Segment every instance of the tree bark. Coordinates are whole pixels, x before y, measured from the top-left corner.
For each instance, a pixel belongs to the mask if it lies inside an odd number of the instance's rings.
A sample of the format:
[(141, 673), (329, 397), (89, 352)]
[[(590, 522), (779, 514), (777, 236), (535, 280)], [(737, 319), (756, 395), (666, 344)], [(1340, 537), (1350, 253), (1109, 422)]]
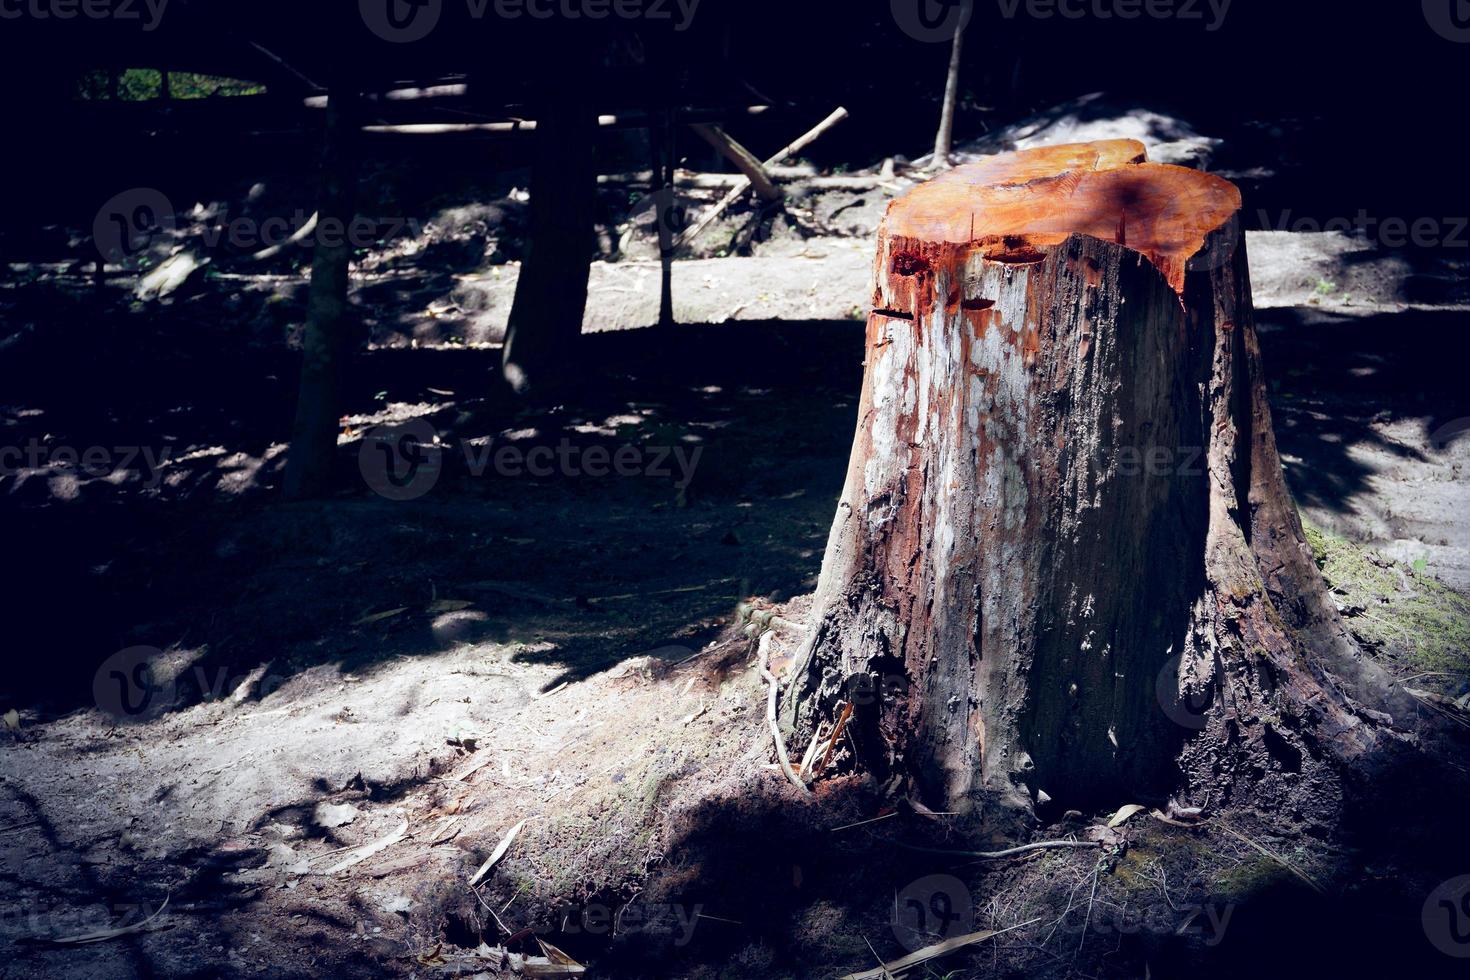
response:
[(585, 310), (592, 251), (596, 198), (596, 176), (593, 156), (597, 117), (582, 95), (566, 90), (551, 100), (537, 120), (531, 184), (530, 239), (528, 253), (522, 264), (510, 315), (503, 353), (503, 375), (517, 393), (543, 392), (569, 382), (576, 369), (576, 354)]
[(284, 490), (291, 499), (317, 496), (329, 491), (339, 430), (340, 394), (344, 364), (352, 345), (347, 313), (351, 246), (345, 233), (354, 216), (356, 171), (354, 96), (333, 91), (327, 106), (317, 224), (338, 229), (336, 235), (319, 235), (314, 244), (297, 406), (284, 480)]
[(1325, 815), (1341, 786), (1335, 760), (1359, 756), (1375, 744), (1383, 716), (1360, 705), (1386, 697), (1386, 680), (1352, 645), (1329, 604), (1281, 475), (1254, 329), (1238, 190), (1219, 177), (1145, 162), (1141, 143), (1112, 141), (1020, 152), (950, 171), (892, 204), (881, 228), (858, 431), (812, 610), (813, 632), (798, 655), (784, 721), (804, 736), (847, 701), (858, 766), (937, 809), (1005, 819), (1029, 816), (1040, 804), (1088, 809), (1185, 792), (1213, 806), (1248, 789), (1254, 800)]

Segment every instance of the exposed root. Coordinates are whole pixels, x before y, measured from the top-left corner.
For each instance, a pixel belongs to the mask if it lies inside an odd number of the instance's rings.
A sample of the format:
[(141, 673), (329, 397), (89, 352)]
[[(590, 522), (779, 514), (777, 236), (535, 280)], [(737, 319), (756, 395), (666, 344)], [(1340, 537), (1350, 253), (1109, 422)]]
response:
[(768, 669), (769, 649), (769, 634), (764, 634), (758, 645), (760, 674), (768, 685), (767, 720), (774, 740), (779, 763), (783, 772), (791, 783), (805, 796), (810, 796), (811, 792), (794, 770), (791, 765), (777, 719), (777, 704), (779, 681)]

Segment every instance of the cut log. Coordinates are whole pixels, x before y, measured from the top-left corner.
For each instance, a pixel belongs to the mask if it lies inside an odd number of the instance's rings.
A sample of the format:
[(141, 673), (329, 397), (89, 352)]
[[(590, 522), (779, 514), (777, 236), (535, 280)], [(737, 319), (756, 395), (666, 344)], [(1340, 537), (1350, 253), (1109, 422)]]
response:
[(800, 742), (845, 701), (857, 706), (849, 726), (863, 767), (893, 790), (917, 794), (934, 809), (1017, 819), (1043, 804), (1088, 810), (1187, 790), (1216, 805), (1249, 782), (1253, 799), (1320, 815), (1339, 797), (1334, 758), (1360, 755), (1378, 741), (1377, 714), (1357, 706), (1386, 697), (1385, 678), (1353, 648), (1328, 602), (1284, 483), (1272, 432), (1252, 314), (1239, 191), (1223, 178), (1149, 162), (1135, 141), (1109, 141), (1020, 152), (951, 170), (892, 203), (880, 230), (858, 431), (812, 610), (813, 633), (798, 656), (784, 722)]

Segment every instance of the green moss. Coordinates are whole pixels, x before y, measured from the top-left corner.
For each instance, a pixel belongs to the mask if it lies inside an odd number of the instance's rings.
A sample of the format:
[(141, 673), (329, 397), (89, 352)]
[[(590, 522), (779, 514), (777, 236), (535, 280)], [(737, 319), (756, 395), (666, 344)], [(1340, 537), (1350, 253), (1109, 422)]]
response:
[(1244, 860), (1239, 864), (1220, 873), (1216, 880), (1219, 896), (1229, 901), (1241, 901), (1289, 880), (1295, 880), (1289, 871), (1276, 862), (1262, 856)]
[(1470, 673), (1470, 600), (1417, 568), (1393, 562), (1337, 536), (1308, 525), (1305, 536), (1350, 630), (1375, 656), (1392, 661), (1396, 672), (1402, 676), (1432, 672)]

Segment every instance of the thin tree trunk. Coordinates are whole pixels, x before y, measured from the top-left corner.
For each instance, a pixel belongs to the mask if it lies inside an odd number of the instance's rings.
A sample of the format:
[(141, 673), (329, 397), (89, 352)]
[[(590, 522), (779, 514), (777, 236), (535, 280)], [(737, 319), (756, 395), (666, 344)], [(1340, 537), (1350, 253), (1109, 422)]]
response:
[(653, 191), (655, 203), (655, 218), (660, 258), (660, 300), (658, 328), (668, 328), (674, 325), (672, 293), (672, 271), (675, 231), (675, 213), (676, 203), (674, 181), (675, 164), (673, 111), (668, 108), (659, 113), (653, 113), (660, 119), (649, 130), (653, 172)]
[(592, 258), (596, 195), (594, 156), (596, 115), (583, 94), (569, 90), (562, 92), (540, 113), (536, 130), (531, 187), (530, 241), (527, 255), (521, 266), (503, 352), (503, 375), (517, 393), (545, 392), (568, 383), (577, 369), (577, 353), (587, 298), (588, 277)]
[(958, 98), (962, 53), (963, 34), (971, 15), (972, 0), (964, 0), (953, 38), (939, 125), (936, 136), (933, 153), (933, 166), (937, 169), (948, 168), (952, 143), (954, 114)]
[(1379, 741), (1378, 716), (1358, 703), (1381, 703), (1389, 688), (1382, 674), (1358, 656), (1329, 605), (1280, 474), (1255, 338), (1238, 190), (1224, 180), (1194, 171), (1144, 163), (1141, 143), (1116, 141), (1022, 152), (949, 171), (892, 205), (881, 230), (858, 433), (811, 613), (814, 632), (798, 658), (786, 720), (803, 737), (849, 702), (859, 765), (891, 788), (907, 788), (936, 809), (1025, 820), (1037, 806), (1097, 808), (1186, 790), (1214, 802), (1247, 786), (1256, 802), (1324, 815), (1340, 791), (1334, 759), (1356, 757)]
[(339, 429), (341, 379), (351, 346), (347, 304), (352, 247), (345, 233), (353, 218), (356, 180), (354, 96), (341, 92), (332, 92), (327, 107), (318, 208), (318, 227), (333, 228), (337, 234), (318, 235), (314, 245), (297, 407), (283, 485), (288, 497), (299, 498), (323, 495), (330, 487)]

